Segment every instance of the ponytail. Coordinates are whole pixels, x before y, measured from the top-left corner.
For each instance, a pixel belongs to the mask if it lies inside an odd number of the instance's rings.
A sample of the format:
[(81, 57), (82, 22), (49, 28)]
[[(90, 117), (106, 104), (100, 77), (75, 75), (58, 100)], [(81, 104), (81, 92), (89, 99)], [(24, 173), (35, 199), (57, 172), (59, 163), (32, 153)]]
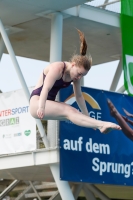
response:
[(78, 65), (79, 67), (83, 66), (85, 68), (83, 69), (90, 70), (92, 63), (92, 59), (91, 55), (87, 56), (86, 57), (87, 47), (87, 43), (85, 39), (84, 33), (82, 32), (78, 29), (77, 29), (81, 43), (80, 46), (80, 55), (74, 54), (70, 60), (70, 62), (75, 62), (77, 67)]
[(87, 51), (87, 43), (85, 39), (84, 33), (82, 32), (78, 29), (77, 29), (81, 43), (80, 46), (80, 54), (83, 56), (85, 56)]

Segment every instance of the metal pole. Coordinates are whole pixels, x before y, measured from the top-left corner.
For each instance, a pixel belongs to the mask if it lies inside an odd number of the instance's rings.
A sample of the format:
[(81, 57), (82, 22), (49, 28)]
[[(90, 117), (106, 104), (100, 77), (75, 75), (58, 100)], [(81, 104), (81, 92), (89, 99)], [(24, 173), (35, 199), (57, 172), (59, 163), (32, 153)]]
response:
[(48, 200), (62, 200), (60, 194), (58, 190), (57, 192), (54, 192), (56, 193), (52, 195)]
[(19, 180), (15, 180), (3, 191), (0, 195), (0, 200), (4, 198), (9, 192), (13, 190), (16, 186), (17, 185), (22, 181)]
[(115, 91), (119, 81), (122, 71), (122, 59), (120, 59), (118, 66), (115, 73), (114, 78), (113, 77), (112, 83), (110, 87), (110, 91)]
[[(20, 81), (26, 97), (29, 103), (30, 94), (24, 78), (19, 66), (19, 65), (16, 58), (12, 47), (8, 37), (5, 30), (4, 31), (4, 27), (1, 21), (0, 19), (0, 31), (5, 44), (10, 56), (16, 71)], [(37, 125), (40, 133), (41, 135), (42, 138), (43, 136), (43, 141), (45, 145), (45, 147), (49, 147), (49, 144), (44, 130), (42, 124), (40, 120), (36, 120)]]
[[(60, 12), (52, 14), (51, 25), (51, 32), (50, 51), (50, 62), (61, 61), (62, 57), (62, 33), (63, 21), (63, 17), (61, 13)], [(68, 182), (62, 181), (60, 181), (59, 171), (59, 164), (52, 164), (54, 165), (50, 165), (51, 170), (58, 188), (61, 196), (63, 200), (74, 200), (74, 198)], [(58, 127), (59, 129), (58, 121), (49, 120), (48, 123), (48, 136), (50, 144), (52, 147), (56, 145), (56, 141), (58, 137)]]
[(52, 165), (51, 163), (50, 167), (55, 180), (61, 196), (62, 200), (75, 200), (69, 185), (68, 182), (64, 181), (60, 181), (59, 176), (59, 164), (54, 164)]
[(83, 192), (84, 191), (86, 199), (89, 200), (96, 200), (96, 199), (93, 193), (89, 190), (88, 189), (84, 184), (83, 188)]
[(89, 190), (90, 190), (100, 198), (100, 199), (105, 200), (110, 200), (108, 197), (95, 186), (92, 184), (88, 184), (85, 186), (87, 186)]
[[(32, 189), (31, 185), (29, 185), (25, 188), (27, 189), (25, 189), (14, 199), (17, 200), (25, 200), (25, 194), (27, 193), (31, 193), (33, 189)], [(34, 186), (38, 184), (38, 181), (36, 181), (32, 183)], [(28, 182), (29, 182), (29, 181), (28, 180)], [(27, 183), (26, 184), (27, 186)]]
[(82, 188), (83, 184), (74, 184), (72, 187), (72, 191), (75, 198), (76, 199), (77, 199)]
[(0, 36), (0, 60), (1, 60), (4, 50), (5, 46), (2, 36)]
[(101, 8), (105, 9), (106, 7), (106, 5), (103, 5), (109, 2), (109, 0), (105, 0), (102, 7)]
[(125, 92), (125, 88), (124, 85), (120, 87), (117, 91), (119, 93), (124, 93)]
[[(15, 68), (17, 72), (17, 74), (19, 78), (25, 93), (27, 100), (29, 101), (30, 94), (24, 79), (22, 73), (20, 69), (17, 61), (13, 50), (8, 37), (5, 31), (2, 23), (0, 19), (0, 31), (6, 46), (11, 58)], [(67, 199), (74, 200), (74, 198), (73, 196), (69, 185), (68, 182), (60, 181), (59, 176), (59, 165), (50, 165), (50, 167), (56, 182), (58, 187), (63, 200), (69, 200)], [(45, 146), (48, 147), (49, 145), (47, 138), (42, 125), (40, 120), (36, 120), (38, 128), (43, 139)]]
[[(58, 12), (51, 15), (51, 32), (50, 49), (50, 63), (63, 60), (62, 59), (62, 33), (63, 21), (63, 17), (61, 13), (59, 12)], [(58, 146), (58, 139), (59, 125), (59, 121), (48, 120), (48, 138), (50, 145), (50, 147), (53, 147)], [(59, 94), (56, 99), (58, 102), (59, 100)]]
[(113, 4), (121, 1), (119, 0), (113, 0), (115, 1), (105, 3), (101, 5), (95, 7), (101, 7)]
[(61, 61), (62, 57), (62, 35), (63, 21), (63, 17), (61, 13), (59, 12), (52, 14), (51, 25), (51, 33), (50, 48), (50, 62)]
[(37, 191), (31, 181), (29, 181), (30, 185), (35, 193), (38, 199), (41, 200), (41, 199)]

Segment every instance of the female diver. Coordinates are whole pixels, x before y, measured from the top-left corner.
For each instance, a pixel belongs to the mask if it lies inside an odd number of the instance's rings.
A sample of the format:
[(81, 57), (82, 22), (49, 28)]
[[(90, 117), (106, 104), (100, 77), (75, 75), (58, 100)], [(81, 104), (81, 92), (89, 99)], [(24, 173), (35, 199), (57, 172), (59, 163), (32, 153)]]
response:
[[(113, 129), (121, 130), (120, 126), (114, 123), (97, 120), (93, 118), (89, 117), (88, 111), (86, 107), (85, 101), (82, 95), (80, 83), (81, 78), (87, 74), (91, 68), (92, 60), (91, 56), (86, 57), (87, 44), (83, 33), (79, 29), (78, 31), (81, 43), (80, 50), (80, 55), (74, 55), (69, 62), (55, 62), (47, 66), (43, 71), (35, 87), (35, 88), (31, 94), (30, 103), (30, 112), (33, 117), (48, 120), (69, 120), (75, 124), (79, 126), (91, 128), (95, 129), (99, 129), (101, 133), (107, 133)], [(59, 90), (62, 88), (68, 87), (71, 83), (73, 81), (73, 86), (74, 92), (78, 105), (82, 112), (82, 113), (73, 107), (62, 102), (55, 101), (56, 96)]]

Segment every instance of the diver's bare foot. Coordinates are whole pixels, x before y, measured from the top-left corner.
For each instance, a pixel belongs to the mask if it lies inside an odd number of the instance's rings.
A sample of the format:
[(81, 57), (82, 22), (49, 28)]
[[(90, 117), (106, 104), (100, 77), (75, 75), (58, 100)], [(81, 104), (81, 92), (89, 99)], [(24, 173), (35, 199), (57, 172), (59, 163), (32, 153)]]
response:
[(114, 123), (108, 122), (103, 122), (103, 127), (102, 125), (99, 129), (101, 133), (108, 133), (113, 130), (121, 130), (121, 127), (118, 125)]

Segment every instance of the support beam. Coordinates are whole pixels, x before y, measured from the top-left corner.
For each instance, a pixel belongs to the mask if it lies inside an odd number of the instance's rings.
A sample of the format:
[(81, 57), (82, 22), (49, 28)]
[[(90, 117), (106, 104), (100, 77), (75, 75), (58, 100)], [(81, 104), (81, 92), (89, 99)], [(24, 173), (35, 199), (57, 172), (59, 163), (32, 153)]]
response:
[(16, 200), (25, 200), (25, 194), (32, 191), (32, 190), (31, 186), (28, 186), (24, 191), (19, 194), (17, 198), (14, 199)]
[[(51, 32), (50, 49), (50, 63), (63, 60), (62, 59), (62, 38), (63, 20), (63, 16), (60, 12), (56, 12), (58, 13), (51, 14)], [(54, 147), (58, 145), (58, 137), (59, 125), (59, 121), (48, 120), (48, 138), (50, 145), (50, 147)], [(58, 101), (59, 99), (59, 95), (56, 99)]]
[(27, 87), (26, 83), (23, 76), (18, 63), (16, 58), (12, 47), (8, 37), (5, 30), (4, 31), (4, 27), (1, 21), (0, 22), (0, 31), (5, 44), (7, 49), (9, 53), (14, 66), (18, 76), (23, 88), (24, 88), (25, 94), (27, 99), (29, 100), (29, 95), (30, 97), (29, 91)]
[(104, 9), (106, 8), (106, 3), (110, 2), (108, 1), (110, 0), (105, 0), (103, 6), (100, 7)]
[(11, 191), (16, 187), (16, 185), (20, 183), (20, 180), (15, 180), (0, 194), (0, 200), (2, 199)]
[(62, 12), (67, 14), (71, 16), (74, 16), (88, 20), (91, 20), (96, 22), (101, 23), (108, 25), (114, 26), (115, 27), (119, 27), (120, 29), (120, 14), (112, 12), (110, 12), (106, 10), (102, 9), (98, 9), (97, 7), (93, 7), (88, 5), (86, 5), (85, 4), (80, 6), (80, 9), (77, 13), (77, 7), (75, 7), (62, 11)]
[(0, 36), (0, 60), (1, 60), (4, 50), (5, 46), (2, 36)]
[(55, 182), (44, 182), (40, 185), (35, 185), (35, 189), (37, 190), (44, 189), (42, 190), (47, 189), (57, 189), (57, 186)]
[(72, 186), (72, 190), (75, 200), (77, 199), (82, 188), (83, 184), (75, 184)]
[(117, 87), (119, 81), (122, 71), (122, 59), (120, 59), (119, 63), (117, 68), (113, 79), (110, 87), (110, 91), (115, 91)]
[(125, 92), (125, 88), (124, 85), (120, 87), (117, 91), (119, 93), (124, 93)]
[(96, 199), (93, 193), (89, 190), (88, 189), (84, 183), (83, 190), (85, 194), (86, 199), (89, 200), (96, 200)]
[[(59, 12), (58, 12), (51, 15), (51, 31), (50, 50), (50, 63), (53, 62), (62, 60), (62, 38), (63, 20), (63, 15)], [(58, 188), (61, 196), (62, 200), (66, 200), (71, 199), (69, 200), (74, 200), (74, 198), (69, 185), (68, 182), (62, 181), (60, 181), (59, 176), (60, 178), (59, 171), (59, 164), (52, 164), (54, 165), (50, 165), (51, 170)], [(58, 121), (50, 120), (48, 122), (48, 137), (50, 145), (50, 147), (53, 147), (57, 145), (58, 133), (58, 127), (59, 129)]]
[(89, 190), (90, 190), (100, 198), (100, 199), (105, 200), (110, 200), (108, 197), (95, 186), (92, 184), (88, 184), (86, 185)]
[(121, 1), (119, 0), (116, 0), (102, 4), (96, 7), (101, 7), (113, 4)]
[[(29, 186), (27, 186), (25, 190), (19, 194), (17, 198), (14, 199), (16, 200), (25, 200), (25, 194), (28, 193), (32, 192), (32, 188), (30, 184)], [(32, 183), (34, 186), (39, 183), (36, 181)]]
[[(39, 196), (43, 198), (48, 198), (52, 196), (57, 192), (55, 191), (46, 191), (48, 192), (44, 191), (42, 192), (38, 192)], [(31, 193), (29, 194), (25, 194), (25, 197), (26, 199), (29, 198), (31, 199), (38, 198), (36, 194), (35, 193)]]
[(50, 48), (50, 62), (61, 61), (62, 57), (62, 37), (63, 21), (63, 17), (62, 13), (58, 12), (53, 14), (52, 13), (51, 20), (51, 33)]
[[(4, 27), (0, 19), (0, 32), (4, 41), (5, 44), (10, 56), (16, 71), (19, 79), (21, 83), (23, 89), (28, 102), (29, 102), (30, 94), (24, 78), (19, 66), (19, 65), (15, 56), (15, 54), (12, 47), (8, 37), (5, 30), (4, 31)], [(44, 129), (42, 125), (41, 120), (37, 119), (36, 118), (36, 122), (40, 133), (42, 138), (45, 145), (45, 147), (49, 147), (49, 145)]]
[(41, 200), (41, 199), (37, 191), (31, 181), (29, 181), (30, 185), (35, 193), (38, 199)]
[[(50, 47), (50, 63), (63, 60), (62, 59), (62, 38), (63, 20), (63, 16), (60, 12), (56, 12), (58, 13), (51, 14), (51, 30)], [(58, 135), (59, 125), (59, 121), (49, 120), (48, 123), (48, 138), (50, 145), (50, 147), (54, 147), (57, 146), (58, 142)], [(56, 100), (58, 101), (59, 99), (59, 95)]]
[(75, 200), (69, 185), (67, 181), (60, 181), (59, 176), (60, 178), (59, 171), (59, 164), (54, 164), (52, 165), (51, 163), (51, 170), (53, 174), (55, 180), (61, 196), (62, 200)]
[(61, 200), (61, 197), (58, 190), (54, 195), (49, 198), (48, 200)]
[[(30, 94), (26, 84), (19, 66), (17, 61), (13, 50), (8, 37), (4, 29), (2, 22), (0, 20), (0, 31), (6, 46), (9, 53), (12, 61), (17, 72), (17, 74), (19, 78), (25, 93), (27, 100), (29, 101)], [(73, 196), (69, 185), (68, 182), (61, 182), (59, 178), (59, 165), (53, 165), (55, 164), (51, 165), (50, 166), (51, 170), (55, 180), (60, 193), (63, 200), (67, 200), (69, 199), (74, 200), (74, 198)], [(58, 43), (58, 41), (56, 41), (56, 37), (60, 37), (60, 41), (62, 41), (62, 38), (59, 34), (58, 36), (58, 29), (60, 24), (63, 20), (60, 13), (56, 14), (54, 14), (54, 17), (52, 23), (53, 23), (52, 28), (52, 30), (53, 32), (55, 28), (55, 36), (52, 31), (51, 41), (51, 47), (56, 51), (58, 46), (59, 53), (61, 53), (62, 45), (61, 47), (62, 42)], [(38, 128), (43, 139), (45, 146), (48, 147), (49, 145), (47, 138), (40, 120), (38, 120), (40, 119), (36, 120)], [(52, 55), (51, 53), (52, 59), (50, 60), (54, 59), (54, 54), (53, 56), (54, 51), (52, 50), (51, 49)], [(53, 45), (52, 47), (52, 37), (54, 41), (54, 45), (56, 45), (56, 49)], [(56, 57), (58, 55), (57, 51), (56, 53)], [(58, 25), (57, 27), (55, 26)], [(60, 48), (59, 46), (60, 43), (60, 45)], [(59, 26), (58, 24), (59, 22)]]

